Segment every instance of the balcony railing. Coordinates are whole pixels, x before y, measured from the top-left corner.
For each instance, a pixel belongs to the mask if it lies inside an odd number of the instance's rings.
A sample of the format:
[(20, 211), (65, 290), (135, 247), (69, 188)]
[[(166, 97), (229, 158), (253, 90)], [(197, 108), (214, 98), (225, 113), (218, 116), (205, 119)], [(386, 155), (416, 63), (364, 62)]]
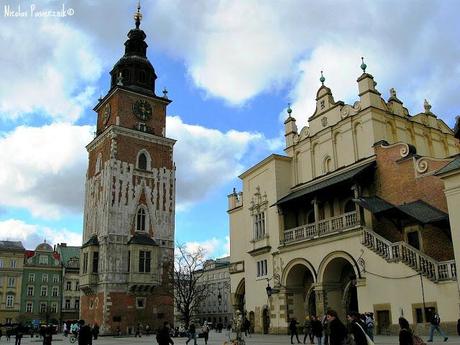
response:
[(439, 262), (428, 256), (405, 242), (391, 242), (373, 231), (369, 229), (364, 229), (362, 243), (384, 258), (389, 262), (396, 262), (400, 261), (422, 274), (432, 281), (451, 280), (455, 280), (457, 276), (455, 261), (453, 260)]
[(296, 242), (325, 236), (343, 231), (360, 225), (359, 219), (357, 210), (334, 217), (330, 218), (314, 223), (304, 225), (284, 231), (284, 243)]

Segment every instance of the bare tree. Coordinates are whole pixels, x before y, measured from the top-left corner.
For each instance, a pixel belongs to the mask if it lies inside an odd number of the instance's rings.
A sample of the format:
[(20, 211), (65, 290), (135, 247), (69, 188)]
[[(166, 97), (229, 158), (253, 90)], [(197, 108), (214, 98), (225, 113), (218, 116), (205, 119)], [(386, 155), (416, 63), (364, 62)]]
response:
[(179, 312), (187, 329), (194, 315), (198, 313), (202, 301), (206, 299), (210, 292), (207, 285), (202, 282), (201, 278), (204, 272), (203, 268), (206, 260), (205, 255), (205, 250), (200, 247), (194, 251), (189, 250), (183, 245), (177, 245), (176, 249), (174, 269), (172, 273), (173, 288), (170, 292), (174, 295), (175, 309)]

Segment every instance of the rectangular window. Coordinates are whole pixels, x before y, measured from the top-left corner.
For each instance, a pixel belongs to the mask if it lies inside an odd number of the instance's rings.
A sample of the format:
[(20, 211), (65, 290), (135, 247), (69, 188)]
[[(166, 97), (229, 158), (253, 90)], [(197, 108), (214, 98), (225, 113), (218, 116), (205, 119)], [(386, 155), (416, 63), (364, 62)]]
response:
[(72, 286), (71, 281), (67, 281), (66, 284), (66, 290), (69, 291), (71, 290), (71, 284)]
[(43, 286), (41, 287), (41, 291), (40, 295), (43, 296), (47, 296), (47, 290), (48, 290), (47, 286)]
[(59, 281), (59, 275), (53, 275), (53, 283), (58, 283)]
[(257, 262), (257, 277), (259, 277), (266, 276), (268, 272), (267, 271), (267, 261), (266, 259)]
[(75, 299), (74, 305), (74, 309), (77, 309), (78, 311), (79, 307), (79, 299)]
[(84, 274), (87, 273), (88, 265), (88, 253), (84, 253), (83, 258), (83, 272)]
[(131, 259), (130, 255), (130, 251), (128, 251), (128, 255), (127, 266), (127, 271), (130, 272), (130, 259)]
[(144, 309), (145, 307), (146, 300), (145, 297), (137, 297), (136, 300), (136, 308), (139, 309)]
[(29, 273), (28, 280), (30, 282), (35, 282), (35, 274), (33, 273)]
[(40, 255), (39, 258), (39, 264), (42, 264), (47, 265), (48, 263), (48, 256), (46, 255)]
[(26, 307), (26, 312), (28, 313), (32, 313), (33, 311), (33, 303), (31, 302), (27, 302)]
[(8, 277), (8, 287), (15, 287), (15, 283), (16, 281), (15, 277)]
[(58, 287), (53, 287), (52, 290), (52, 295), (53, 297), (57, 297), (59, 296), (59, 292)]
[(3, 259), (0, 259), (0, 268), (3, 268)]
[(151, 252), (149, 251), (140, 251), (139, 254), (139, 272), (144, 273), (149, 273), (151, 270)]
[(27, 296), (34, 296), (34, 287), (32, 286), (28, 286), (27, 289)]
[(41, 304), (40, 302), (40, 312), (42, 313), (46, 313), (47, 309), (47, 304), (46, 302), (42, 302)]
[(7, 295), (6, 298), (6, 307), (8, 308), (12, 308), (14, 305), (14, 295)]
[(70, 305), (71, 305), (70, 299), (66, 299), (65, 302), (65, 309), (70, 309)]
[(10, 267), (12, 268), (16, 268), (16, 260), (11, 260), (10, 263)]
[(92, 273), (97, 273), (98, 271), (98, 259), (99, 257), (98, 252), (93, 252), (92, 270)]
[(48, 282), (48, 274), (43, 274), (42, 277), (42, 282)]
[(79, 289), (79, 281), (76, 281), (75, 284), (75, 290), (78, 291)]
[(57, 313), (58, 307), (58, 303), (54, 302), (52, 303), (51, 304), (51, 312), (53, 313)]

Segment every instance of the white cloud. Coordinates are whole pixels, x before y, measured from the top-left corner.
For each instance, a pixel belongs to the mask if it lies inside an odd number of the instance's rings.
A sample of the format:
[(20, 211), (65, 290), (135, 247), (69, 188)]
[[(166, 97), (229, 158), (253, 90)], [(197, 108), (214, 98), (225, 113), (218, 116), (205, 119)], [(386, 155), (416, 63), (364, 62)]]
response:
[(65, 229), (52, 229), (50, 228), (32, 224), (28, 224), (21, 220), (13, 219), (7, 219), (9, 220), (0, 221), (0, 239), (4, 240), (21, 241), (26, 249), (33, 250), (39, 244), (46, 240), (46, 242), (52, 245), (59, 243), (66, 243), (69, 245), (78, 246), (82, 244), (82, 237), (80, 233), (76, 233)]
[(102, 72), (102, 66), (98, 57), (93, 53), (91, 37), (67, 25), (62, 21), (41, 19), (35, 20), (4, 20), (0, 22), (0, 49), (2, 53), (2, 78), (0, 78), (0, 118), (9, 119), (31, 118), (39, 112), (52, 119), (63, 121), (75, 121), (80, 118), (86, 108), (94, 102), (96, 88), (95, 84)]
[[(64, 213), (82, 214), (83, 208), (85, 173), (88, 161), (85, 146), (92, 140), (94, 128), (90, 126), (80, 126), (63, 123), (57, 123), (41, 127), (33, 127), (21, 126), (0, 136), (0, 159), (3, 163), (3, 167), (0, 171), (0, 190), (2, 195), (0, 206), (26, 208), (35, 216), (48, 219), (61, 217)], [(179, 117), (167, 117), (168, 137), (177, 138), (174, 157), (177, 167), (177, 200), (178, 210), (186, 209), (195, 203), (204, 199), (213, 191), (237, 176), (243, 169), (243, 162), (247, 157), (256, 155), (265, 149), (268, 142), (271, 146), (280, 144), (276, 139), (267, 141), (260, 133), (241, 132), (233, 130), (225, 132), (196, 125), (185, 124)]]
[(201, 242), (197, 241), (193, 241), (187, 242), (184, 245), (188, 252), (194, 253), (200, 248), (204, 249), (206, 258), (212, 258), (229, 256), (230, 251), (229, 236), (225, 236), (225, 238), (218, 238), (214, 237), (210, 239)]
[(444, 117), (453, 120), (454, 111), (460, 111), (454, 92), (460, 87), (460, 46), (456, 37), (460, 27), (452, 9), (457, 7), (456, 1), (430, 2), (396, 1), (374, 2), (351, 1), (346, 2), (326, 1), (313, 3), (297, 0), (278, 2), (250, 0), (212, 2), (197, 1), (184, 3), (178, 0), (159, 0), (146, 20), (158, 38), (158, 45), (184, 61), (195, 85), (205, 90), (209, 95), (221, 98), (232, 104), (242, 104), (261, 93), (284, 84), (293, 85), (291, 99), (302, 120), (310, 116), (316, 90), (319, 86), (319, 71), (324, 69), (328, 84), (338, 99), (357, 98), (356, 78), (360, 75), (360, 56), (367, 57), (368, 71), (373, 74), (379, 84), (379, 88), (386, 99), (389, 87), (395, 87), (399, 91), (398, 95), (413, 112), (421, 111), (424, 97), (432, 101), (434, 110)]
[(33, 127), (19, 126), (13, 131), (0, 136), (0, 159), (3, 163), (3, 167), (0, 171), (0, 190), (2, 195), (0, 205), (26, 208), (35, 216), (46, 218), (57, 218), (64, 212), (80, 213), (83, 205), (84, 179), (87, 162), (87, 157), (85, 145), (91, 142), (93, 127), (89, 126), (74, 126), (69, 124), (62, 123), (39, 127)]
[[(175, 145), (174, 158), (177, 166), (176, 187), (177, 192), (178, 210), (184, 209), (196, 202), (204, 199), (210, 193), (221, 185), (235, 178), (244, 169), (243, 160), (261, 147), (266, 150), (267, 141), (260, 133), (242, 132), (232, 130), (225, 132), (196, 125), (185, 124), (179, 117), (167, 117), (167, 136), (179, 139)], [(276, 145), (278, 141), (274, 140), (269, 143)]]

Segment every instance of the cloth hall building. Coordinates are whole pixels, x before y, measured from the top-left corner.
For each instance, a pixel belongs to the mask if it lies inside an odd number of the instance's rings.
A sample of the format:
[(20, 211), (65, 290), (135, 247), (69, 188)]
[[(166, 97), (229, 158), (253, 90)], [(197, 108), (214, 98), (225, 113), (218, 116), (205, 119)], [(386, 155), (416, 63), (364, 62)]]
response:
[(399, 315), (403, 316), (420, 331), (426, 330), (426, 322), (434, 310), (439, 312), (444, 326), (454, 329), (459, 315), (459, 297), (455, 256), (459, 257), (460, 220), (454, 211), (460, 207), (460, 179), (459, 132), (451, 129), (431, 111), (431, 105), (425, 100), (422, 113), (410, 115), (393, 88), (387, 101), (377, 89), (373, 76), (365, 72), (367, 66), (362, 63), (363, 74), (357, 79), (359, 98), (352, 106), (335, 100), (323, 77), (316, 98), (316, 109), (308, 124), (299, 131), (290, 107), (285, 124), (285, 155), (273, 154), (240, 175), (243, 190), (228, 195), (228, 210), (230, 226), (231, 288), (234, 308), (247, 313), (256, 332), (285, 333), (290, 319), (294, 317), (300, 322), (308, 315), (323, 316), (329, 308), (337, 310), (343, 322), (349, 311), (373, 312), (376, 319), (376, 333), (396, 332)]

